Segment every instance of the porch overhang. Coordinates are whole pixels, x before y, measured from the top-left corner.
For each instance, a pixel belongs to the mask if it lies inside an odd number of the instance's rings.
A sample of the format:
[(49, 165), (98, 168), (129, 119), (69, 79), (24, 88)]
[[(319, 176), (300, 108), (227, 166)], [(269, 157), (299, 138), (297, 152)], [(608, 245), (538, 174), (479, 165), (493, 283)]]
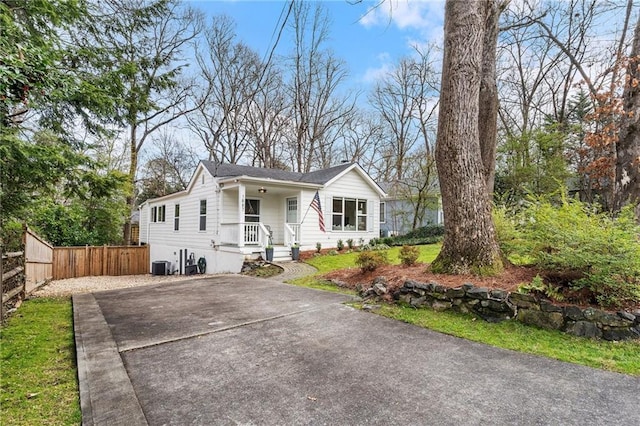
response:
[(222, 191), (223, 190), (235, 188), (241, 185), (263, 186), (268, 189), (269, 186), (273, 187), (286, 188), (307, 189), (318, 190), (322, 189), (324, 185), (300, 182), (253, 177), (244, 175), (245, 176), (239, 176), (219, 179), (219, 185)]

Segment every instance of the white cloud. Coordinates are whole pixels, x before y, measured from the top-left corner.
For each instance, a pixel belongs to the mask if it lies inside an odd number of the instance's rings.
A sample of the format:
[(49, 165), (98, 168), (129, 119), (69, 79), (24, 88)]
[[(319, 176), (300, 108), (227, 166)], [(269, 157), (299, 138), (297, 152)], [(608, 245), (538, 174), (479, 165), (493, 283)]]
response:
[(364, 27), (386, 26), (392, 24), (402, 30), (428, 30), (434, 26), (441, 26), (444, 15), (444, 0), (384, 0), (384, 2), (371, 7), (365, 15), (361, 18), (360, 22)]
[(374, 83), (383, 78), (391, 72), (392, 72), (395, 66), (390, 55), (387, 53), (381, 53), (378, 57), (380, 64), (378, 67), (373, 67), (367, 68), (361, 80), (367, 83)]

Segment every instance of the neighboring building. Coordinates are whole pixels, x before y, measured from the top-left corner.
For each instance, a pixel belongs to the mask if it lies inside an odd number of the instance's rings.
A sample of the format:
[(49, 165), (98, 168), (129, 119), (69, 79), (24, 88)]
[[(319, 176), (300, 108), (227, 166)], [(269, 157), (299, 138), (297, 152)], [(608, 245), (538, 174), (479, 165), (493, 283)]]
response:
[[(380, 235), (380, 203), (386, 194), (358, 164), (346, 164), (309, 173), (300, 173), (202, 161), (185, 190), (155, 199), (148, 200), (140, 206), (140, 242), (150, 245), (151, 261), (171, 261), (171, 272), (180, 270), (187, 253), (206, 260), (206, 273), (238, 272), (246, 258), (265, 257), (265, 247), (271, 243), (274, 247), (277, 258), (290, 258), (290, 246), (298, 243), (302, 250), (315, 249), (318, 242), (323, 248), (336, 247), (338, 240), (368, 241)], [(324, 223), (325, 231), (320, 229), (320, 213), (311, 205), (317, 192)]]
[[(413, 228), (414, 217), (416, 214), (413, 203), (405, 197), (389, 195), (383, 200), (384, 212), (380, 219), (381, 237), (403, 235), (411, 231)], [(430, 196), (424, 204), (418, 214), (419, 218), (416, 225), (417, 228), (430, 225), (442, 225), (444, 222), (441, 197), (439, 195)], [(389, 189), (388, 192), (393, 192)]]
[(134, 245), (139, 245), (140, 242), (139, 237), (139, 225), (140, 211), (138, 210), (134, 211), (131, 215), (131, 244)]

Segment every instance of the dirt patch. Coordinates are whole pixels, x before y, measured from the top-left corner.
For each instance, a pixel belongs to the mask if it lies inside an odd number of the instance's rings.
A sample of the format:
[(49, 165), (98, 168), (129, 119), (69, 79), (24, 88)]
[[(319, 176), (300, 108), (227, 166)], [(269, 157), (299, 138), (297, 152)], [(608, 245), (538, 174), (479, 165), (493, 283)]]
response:
[(380, 267), (374, 271), (364, 273), (357, 267), (339, 270), (323, 275), (324, 279), (339, 281), (342, 286), (355, 289), (358, 284), (368, 288), (376, 277), (385, 277), (388, 283), (387, 289), (391, 295), (403, 285), (405, 281), (412, 280), (424, 283), (435, 282), (446, 287), (455, 288), (470, 283), (477, 287), (485, 287), (493, 289), (501, 289), (511, 292), (515, 291), (520, 284), (529, 283), (538, 273), (537, 269), (528, 267), (519, 267), (513, 266), (506, 269), (499, 275), (491, 277), (480, 277), (472, 275), (454, 275), (434, 274), (427, 271), (428, 264), (417, 264), (413, 266), (395, 265), (388, 265)]

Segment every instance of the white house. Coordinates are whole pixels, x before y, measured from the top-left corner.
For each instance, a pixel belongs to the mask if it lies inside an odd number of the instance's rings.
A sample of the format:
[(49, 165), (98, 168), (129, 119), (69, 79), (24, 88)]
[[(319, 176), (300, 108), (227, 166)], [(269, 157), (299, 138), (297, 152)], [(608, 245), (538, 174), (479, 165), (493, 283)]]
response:
[[(276, 259), (290, 258), (290, 247), (297, 243), (302, 250), (315, 249), (318, 242), (323, 248), (336, 247), (338, 239), (345, 242), (352, 238), (357, 244), (361, 239), (367, 242), (380, 234), (381, 202), (386, 194), (357, 163), (345, 164), (308, 173), (300, 173), (202, 161), (185, 190), (155, 199), (148, 200), (140, 206), (140, 242), (150, 245), (151, 262), (169, 261), (171, 272), (182, 271), (186, 257), (205, 258), (207, 273), (239, 272), (244, 260), (250, 258), (265, 257), (265, 249), (270, 243), (274, 247)], [(317, 192), (320, 207), (311, 204)]]

